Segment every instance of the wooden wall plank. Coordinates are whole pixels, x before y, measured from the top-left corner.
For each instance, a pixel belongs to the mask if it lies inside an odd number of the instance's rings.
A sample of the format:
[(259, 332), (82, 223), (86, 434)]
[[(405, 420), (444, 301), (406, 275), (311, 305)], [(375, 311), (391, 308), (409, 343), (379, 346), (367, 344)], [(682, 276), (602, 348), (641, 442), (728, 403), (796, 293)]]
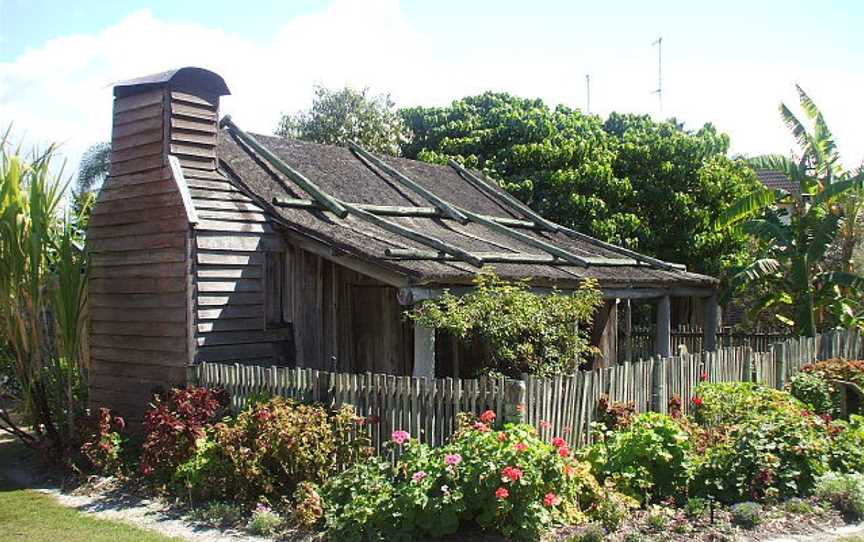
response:
[(172, 118), (190, 118), (214, 122), (219, 119), (216, 111), (210, 108), (197, 106), (179, 102), (173, 101), (171, 103), (171, 112)]
[(196, 238), (198, 249), (249, 252), (255, 252), (272, 250), (274, 251), (283, 250), (285, 245), (283, 240), (279, 237), (274, 235), (261, 235), (237, 233), (232, 235), (228, 235), (215, 233), (199, 232)]
[(106, 266), (115, 266), (136, 265), (160, 263), (173, 262), (184, 262), (186, 259), (185, 249), (182, 248), (178, 249), (167, 249), (155, 251), (149, 249), (120, 252), (98, 252), (91, 254), (90, 259), (91, 263), (91, 267)]
[(185, 308), (181, 307), (163, 308), (139, 308), (135, 310), (130, 310), (127, 308), (118, 308), (97, 306), (89, 308), (89, 312), (91, 321), (121, 322), (169, 322), (173, 324), (185, 324), (187, 316)]
[(93, 307), (105, 307), (131, 309), (148, 308), (185, 307), (186, 303), (185, 297), (175, 294), (166, 293), (118, 294), (103, 294), (95, 292), (88, 293), (88, 303)]
[(188, 143), (208, 145), (216, 145), (217, 141), (216, 135), (213, 133), (198, 132), (194, 131), (177, 128), (172, 130), (171, 131), (171, 141), (174, 142)]
[(269, 222), (267, 215), (261, 212), (248, 211), (242, 212), (207, 210), (198, 210), (197, 214), (200, 219), (211, 220), (246, 222), (258, 222), (260, 223)]
[(241, 305), (262, 305), (263, 301), (261, 293), (235, 293), (228, 295), (199, 295), (197, 298), (197, 303), (199, 307), (213, 307)]
[(121, 200), (113, 201), (105, 205), (96, 205), (93, 210), (93, 215), (106, 214), (121, 213), (129, 211), (159, 208), (181, 204), (182, 206), (182, 201), (179, 193), (168, 193), (149, 196), (144, 196), (134, 199)]
[(160, 102), (151, 105), (131, 110), (115, 113), (113, 116), (113, 122), (115, 126), (120, 125), (148, 120), (155, 118), (162, 118), (163, 114), (163, 104)]
[(176, 248), (181, 248), (185, 247), (186, 241), (185, 235), (174, 233), (167, 233), (163, 234), (157, 234), (137, 236), (129, 236), (101, 239), (94, 239), (88, 242), (89, 249), (94, 252), (109, 251), (127, 251), (147, 249), (153, 250), (157, 249)]
[(112, 134), (112, 140), (124, 138), (135, 134), (139, 134), (145, 132), (150, 132), (154, 130), (161, 130), (163, 127), (163, 117), (157, 117), (142, 121), (113, 127)]
[(141, 348), (118, 347), (114, 346), (106, 347), (95, 345), (91, 348), (91, 356), (95, 359), (106, 360), (121, 363), (135, 363), (159, 366), (184, 366), (187, 362), (187, 354), (184, 352), (180, 353), (174, 352), (167, 352), (155, 350), (148, 350)]
[(115, 114), (135, 109), (149, 106), (158, 103), (163, 103), (164, 97), (164, 91), (160, 89), (140, 93), (130, 96), (114, 99), (113, 110)]
[(175, 205), (152, 209), (114, 213), (105, 213), (91, 216), (89, 227), (94, 229), (98, 229), (104, 227), (115, 227), (119, 225), (134, 224), (144, 222), (183, 218), (185, 222), (186, 216), (186, 210), (180, 205)]
[(193, 203), (197, 211), (198, 210), (219, 210), (242, 211), (252, 211), (263, 212), (263, 209), (257, 205), (251, 202), (241, 202), (227, 201), (211, 200), (200, 198), (193, 198)]
[(128, 336), (120, 335), (104, 335), (91, 332), (90, 340), (92, 347), (125, 348), (131, 341), (138, 348), (145, 350), (151, 350), (167, 352), (173, 352), (185, 354), (187, 349), (186, 341), (180, 341), (173, 337), (137, 337), (132, 341)]
[(120, 175), (160, 168), (164, 166), (165, 162), (161, 152), (151, 156), (147, 156), (122, 162), (115, 162), (111, 164), (111, 175)]
[(89, 274), (89, 278), (93, 279), (98, 278), (166, 278), (186, 277), (187, 265), (183, 260), (178, 262), (162, 263), (139, 265), (102, 266), (98, 265), (92, 267)]
[(259, 279), (263, 277), (263, 269), (260, 265), (240, 266), (220, 266), (198, 265), (196, 274), (200, 279), (225, 279), (254, 278)]
[(155, 234), (176, 233), (183, 234), (189, 230), (190, 226), (185, 217), (150, 222), (140, 222), (131, 224), (113, 225), (109, 227), (97, 227), (89, 229), (89, 238), (90, 240)]
[(258, 222), (240, 222), (205, 220), (199, 220), (195, 225), (195, 229), (201, 231), (226, 232), (256, 233), (265, 234), (273, 234), (277, 231), (273, 227), (266, 223)]
[(163, 141), (163, 130), (161, 126), (158, 128), (132, 134), (127, 136), (115, 138), (111, 141), (112, 152), (146, 144)]
[(186, 330), (184, 325), (178, 325), (174, 322), (155, 321), (143, 322), (114, 322), (95, 320), (91, 323), (91, 333), (98, 335), (122, 335), (130, 338), (129, 340), (137, 343), (139, 337), (186, 337)]
[(173, 89), (170, 93), (171, 100), (175, 101), (208, 107), (215, 110), (218, 105), (218, 99), (219, 98), (192, 94), (174, 90)]
[(257, 292), (262, 291), (262, 281), (259, 279), (239, 279), (231, 280), (205, 279), (199, 278), (197, 281), (197, 288), (199, 292), (206, 293), (218, 293), (249, 292)]
[(198, 334), (227, 331), (252, 330), (264, 330), (265, 326), (264, 318), (258, 317), (256, 318), (228, 319), (223, 318), (219, 320), (198, 322), (197, 327)]
[(161, 140), (154, 142), (145, 144), (141, 144), (123, 149), (112, 149), (111, 158), (111, 163), (118, 163), (130, 160), (163, 153), (163, 145)]
[(213, 134), (217, 133), (217, 128), (214, 122), (197, 119), (177, 118), (172, 116), (170, 123), (171, 129), (178, 129), (203, 133)]
[(252, 318), (259, 317), (264, 314), (264, 307), (261, 303), (250, 305), (229, 305), (221, 307), (204, 308), (197, 311), (199, 321), (222, 319), (227, 320), (239, 318)]
[(119, 277), (90, 279), (88, 283), (88, 291), (92, 293), (110, 294), (119, 293), (167, 293), (176, 292), (181, 293), (186, 291), (186, 283), (185, 276), (179, 277), (137, 277), (131, 278)]
[(262, 253), (249, 253), (223, 252), (208, 250), (202, 250), (199, 245), (199, 250), (196, 256), (198, 264), (223, 265), (262, 265), (264, 262), (264, 257)]

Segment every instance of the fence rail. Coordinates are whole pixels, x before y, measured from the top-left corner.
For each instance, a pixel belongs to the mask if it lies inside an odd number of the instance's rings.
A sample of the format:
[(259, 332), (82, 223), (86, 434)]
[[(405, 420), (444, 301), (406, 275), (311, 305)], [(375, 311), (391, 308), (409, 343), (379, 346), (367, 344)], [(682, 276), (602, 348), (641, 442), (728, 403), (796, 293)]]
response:
[(190, 380), (200, 385), (224, 387), (230, 394), (234, 411), (242, 409), (254, 394), (268, 393), (307, 402), (319, 402), (330, 408), (352, 405), (359, 415), (373, 420), (366, 427), (378, 451), (394, 430), (404, 429), (422, 441), (435, 446), (443, 444), (455, 429), (459, 412), (479, 413), (492, 408), (502, 420), (526, 422), (536, 426), (543, 438), (564, 434), (574, 445), (583, 445), (591, 441), (591, 424), (596, 420), (598, 400), (604, 395), (615, 401), (632, 402), (637, 412), (654, 411), (667, 412), (670, 400), (677, 396), (685, 413), (689, 410), (694, 387), (702, 380), (714, 382), (752, 381), (776, 388), (783, 388), (790, 378), (807, 363), (837, 357), (856, 359), (864, 358), (864, 339), (860, 333), (851, 330), (830, 332), (813, 338), (794, 338), (773, 344), (767, 352), (757, 352), (748, 346), (738, 346), (668, 358), (656, 358), (550, 378), (542, 378), (526, 375), (521, 379), (489, 378), (470, 379), (402, 377), (390, 375), (333, 373), (310, 369), (205, 363), (192, 367)]

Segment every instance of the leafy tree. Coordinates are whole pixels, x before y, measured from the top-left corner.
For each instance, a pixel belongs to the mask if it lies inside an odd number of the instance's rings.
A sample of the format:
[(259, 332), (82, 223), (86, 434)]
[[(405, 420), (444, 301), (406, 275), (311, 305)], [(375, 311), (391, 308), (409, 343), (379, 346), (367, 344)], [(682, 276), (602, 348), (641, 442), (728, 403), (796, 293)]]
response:
[(571, 295), (555, 294), (544, 296), (531, 292), (527, 281), (509, 282), (498, 277), (494, 272), (484, 269), (475, 280), (475, 288), (461, 297), (447, 292), (438, 300), (425, 301), (407, 315), (423, 326), (446, 331), (469, 345), (477, 338), (489, 347), (491, 358), (482, 370), (516, 378), (526, 372), (542, 376), (572, 372), (578, 367), (583, 356), (594, 351), (587, 334), (587, 326), (578, 324), (589, 322), (598, 306), (602, 303), (602, 297), (595, 281), (587, 280)]
[(354, 140), (369, 150), (391, 155), (398, 155), (401, 144), (407, 141), (409, 134), (389, 95), (371, 95), (368, 88), (359, 91), (348, 87), (338, 90), (333, 90), (320, 86), (315, 86), (315, 95), (311, 109), (291, 115), (283, 114), (275, 133), (280, 136), (327, 144), (343, 145), (350, 140)]
[(744, 196), (759, 183), (746, 164), (727, 158), (728, 137), (718, 133), (710, 124), (693, 133), (674, 121), (656, 122), (645, 116), (612, 114), (604, 124), (600, 118), (562, 106), (551, 108), (541, 101), (490, 92), (459, 100), (446, 107), (415, 107), (400, 111), (415, 138), (402, 146), (406, 157), (441, 163), (452, 157), (471, 167), (479, 168), (544, 216), (577, 230), (669, 260), (681, 262), (697, 271), (716, 274), (726, 267), (742, 262), (746, 251), (745, 237), (734, 231), (716, 231), (712, 222), (728, 200)]
[[(801, 156), (796, 160), (778, 155), (762, 156), (749, 160), (754, 168), (781, 171), (799, 186), (801, 194), (795, 195), (763, 187), (738, 200), (723, 213), (718, 221), (719, 228), (733, 227), (750, 235), (760, 243), (760, 253), (757, 258), (735, 273), (730, 283), (730, 292), (735, 292), (746, 286), (755, 285), (763, 294), (755, 308), (773, 313), (783, 322), (793, 327), (798, 335), (813, 336), (818, 328), (828, 323), (830, 315), (847, 312), (842, 301), (849, 292), (864, 290), (864, 278), (847, 271), (831, 269), (826, 258), (827, 251), (838, 238), (844, 217), (843, 198), (861, 189), (864, 176), (860, 171), (854, 174), (843, 170), (833, 137), (821, 112), (801, 88), (797, 87), (801, 107), (812, 129), (806, 125), (783, 103), (780, 107), (781, 116), (800, 146)], [(793, 205), (791, 213), (776, 205), (779, 201), (791, 201)]]
[(80, 162), (76, 186), (74, 191), (76, 195), (92, 191), (100, 186), (108, 175), (110, 171), (111, 145), (109, 142), (103, 142), (91, 146), (85, 152)]

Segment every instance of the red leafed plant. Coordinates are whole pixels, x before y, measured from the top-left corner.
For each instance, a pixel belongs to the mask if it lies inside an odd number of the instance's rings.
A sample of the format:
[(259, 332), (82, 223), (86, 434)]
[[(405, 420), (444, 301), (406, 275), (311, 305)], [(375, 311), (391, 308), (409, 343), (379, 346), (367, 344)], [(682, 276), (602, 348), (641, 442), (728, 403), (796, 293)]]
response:
[(80, 449), (82, 455), (93, 471), (103, 475), (120, 475), (123, 465), (122, 456), (122, 434), (125, 429), (125, 421), (120, 416), (114, 416), (110, 410), (105, 408), (100, 408), (98, 413), (78, 420), (79, 434), (83, 443)]
[(197, 448), (197, 441), (205, 436), (205, 429), (220, 419), (227, 413), (228, 397), (224, 390), (199, 387), (190, 387), (186, 389), (174, 389), (167, 401), (156, 400), (151, 409), (146, 412), (144, 421), (145, 437), (142, 446), (140, 469), (145, 476), (155, 475), (159, 477), (170, 476), (178, 466), (191, 457)]

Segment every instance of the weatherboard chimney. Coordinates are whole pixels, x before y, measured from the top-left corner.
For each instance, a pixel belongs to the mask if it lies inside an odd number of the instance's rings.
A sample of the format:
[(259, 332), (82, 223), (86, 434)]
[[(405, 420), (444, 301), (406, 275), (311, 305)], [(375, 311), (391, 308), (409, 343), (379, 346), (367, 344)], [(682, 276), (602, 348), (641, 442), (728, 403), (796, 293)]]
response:
[(190, 279), (194, 264), (194, 241), (192, 224), (198, 222), (183, 172), (198, 171), (205, 176), (217, 168), (216, 147), (219, 97), (229, 92), (221, 76), (199, 68), (183, 68), (116, 84), (115, 88), (110, 173), (100, 190), (87, 230), (87, 245), (90, 256), (88, 291), (90, 379), (89, 384), (90, 407), (110, 407), (133, 421), (140, 420), (155, 391), (166, 391), (186, 383), (188, 365), (194, 360), (195, 344), (194, 286)]
[(114, 87), (114, 106), (112, 140), (111, 176), (125, 175), (167, 166), (169, 154), (176, 156), (182, 166), (196, 169), (211, 170), (216, 169), (216, 140), (219, 98), (230, 93), (224, 81), (218, 74), (200, 68), (186, 67), (118, 83)]

